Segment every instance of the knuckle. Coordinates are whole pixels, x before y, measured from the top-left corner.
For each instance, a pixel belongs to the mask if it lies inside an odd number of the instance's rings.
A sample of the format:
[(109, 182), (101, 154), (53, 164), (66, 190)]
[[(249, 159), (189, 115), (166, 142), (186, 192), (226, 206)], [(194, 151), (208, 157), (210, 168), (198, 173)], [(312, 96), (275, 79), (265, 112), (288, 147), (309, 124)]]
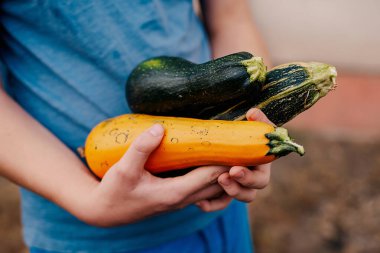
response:
[(256, 178), (251, 178), (250, 182), (242, 183), (247, 187), (253, 189), (263, 189), (269, 185), (270, 181), (270, 176), (268, 175), (264, 175), (266, 176), (254, 177)]
[(209, 184), (213, 184), (217, 182), (218, 181), (218, 177), (225, 172), (226, 172), (226, 168), (224, 167), (216, 167), (216, 169), (210, 174), (208, 178), (208, 182)]
[(228, 194), (229, 196), (234, 197), (234, 198), (239, 196), (239, 192), (240, 193), (238, 189), (234, 188), (230, 188), (232, 189), (229, 189)]
[(209, 184), (213, 184), (217, 182), (217, 177), (218, 179), (219, 173), (215, 171), (214, 172), (210, 174), (207, 181)]
[(125, 166), (119, 164), (115, 164), (117, 165), (113, 168), (112, 172), (114, 177), (119, 180), (124, 180), (124, 181), (128, 179), (128, 174), (124, 171), (125, 167)]
[(117, 162), (117, 164), (116, 162), (112, 168), (114, 174), (118, 176), (125, 176), (126, 174), (124, 170), (125, 166), (126, 168), (126, 164), (125, 162), (121, 163), (122, 162)]
[(127, 169), (129, 167), (125, 167), (123, 168), (118, 167), (116, 168), (112, 168), (114, 169), (108, 171), (101, 180), (101, 181), (106, 183), (109, 187), (112, 187), (109, 189), (115, 190), (119, 188), (117, 187), (123, 187), (123, 189), (127, 192), (131, 191), (136, 188), (141, 181), (139, 180), (144, 176), (143, 172), (137, 172), (131, 171)]
[(142, 177), (142, 174), (138, 173), (133, 173), (127, 168), (131, 165), (124, 165), (126, 166), (116, 168), (114, 171), (114, 176), (115, 176), (117, 180), (126, 181), (131, 184), (133, 183), (137, 183), (138, 180), (137, 179)]

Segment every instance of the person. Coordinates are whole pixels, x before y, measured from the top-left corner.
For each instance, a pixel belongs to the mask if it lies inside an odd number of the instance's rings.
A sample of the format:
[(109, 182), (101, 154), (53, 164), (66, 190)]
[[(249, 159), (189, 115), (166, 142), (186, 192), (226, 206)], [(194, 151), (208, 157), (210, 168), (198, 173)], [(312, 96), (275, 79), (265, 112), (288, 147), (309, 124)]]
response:
[[(159, 178), (144, 170), (144, 163), (163, 138), (162, 125), (154, 125), (139, 136), (121, 159), (112, 167), (101, 181), (95, 178), (75, 152), (77, 147), (82, 146), (91, 128), (104, 119), (130, 112), (124, 97), (124, 84), (129, 73), (141, 60), (160, 55), (179, 56), (198, 63), (239, 51), (249, 51), (268, 59), (264, 45), (252, 20), (248, 1), (218, 0), (201, 1), (202, 21), (196, 14), (191, 0), (171, 1), (167, 0), (145, 1), (53, 1), (3, 0), (1, 4), (1, 43), (2, 83), (0, 91), (0, 174), (21, 187), (21, 204), (24, 241), (32, 253), (45, 252), (252, 252), (252, 244), (245, 203), (253, 200), (257, 190), (266, 187), (270, 177), (270, 164), (258, 166), (251, 170), (245, 167), (205, 166), (178, 177)], [(246, 115), (249, 120), (268, 121), (263, 113), (252, 108)]]

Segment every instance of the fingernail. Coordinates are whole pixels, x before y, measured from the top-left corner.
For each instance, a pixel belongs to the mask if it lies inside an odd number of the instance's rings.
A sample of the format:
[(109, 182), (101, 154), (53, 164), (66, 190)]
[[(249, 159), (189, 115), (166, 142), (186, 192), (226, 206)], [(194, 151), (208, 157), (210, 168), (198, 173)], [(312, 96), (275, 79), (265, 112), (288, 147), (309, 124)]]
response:
[(245, 174), (244, 171), (241, 171), (235, 175), (233, 176), (238, 179), (239, 179), (243, 178)]
[(256, 117), (259, 111), (257, 108), (251, 108), (247, 113), (248, 119), (254, 120)]
[(231, 184), (231, 179), (228, 177), (227, 177), (221, 181), (222, 184), (227, 186)]
[(149, 131), (153, 136), (157, 137), (163, 135), (164, 130), (162, 126), (160, 124), (156, 124), (152, 126), (149, 130)]

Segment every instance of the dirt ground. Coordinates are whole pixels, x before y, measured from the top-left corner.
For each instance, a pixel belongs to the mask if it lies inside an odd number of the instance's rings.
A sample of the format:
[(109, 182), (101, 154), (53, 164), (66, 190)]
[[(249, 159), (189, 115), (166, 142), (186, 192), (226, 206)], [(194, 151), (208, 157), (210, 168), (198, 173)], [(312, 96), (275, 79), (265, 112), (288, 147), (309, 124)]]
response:
[(316, 252), (333, 253), (337, 252), (352, 253), (371, 253), (380, 252), (380, 141), (364, 142), (352, 142), (345, 140), (331, 140), (315, 136), (305, 136), (297, 136), (297, 140), (305, 146), (306, 154), (303, 158), (293, 155), (289, 156), (275, 162), (273, 168), (270, 186), (263, 190), (251, 207), (253, 235), (258, 253), (291, 253), (305, 252), (312, 253)]
[[(299, 134), (295, 137), (298, 142), (304, 145), (307, 153), (303, 158), (293, 154), (275, 162), (273, 166), (272, 177), (270, 185), (258, 194), (257, 198), (251, 206), (253, 235), (256, 246), (256, 253), (281, 253), (316, 252), (333, 253), (337, 252), (348, 253), (369, 253), (380, 252), (380, 141), (355, 142), (342, 140), (333, 140), (316, 135)], [(14, 253), (26, 252), (21, 241), (18, 194), (17, 188), (3, 179), (0, 179), (0, 238), (1, 252)]]

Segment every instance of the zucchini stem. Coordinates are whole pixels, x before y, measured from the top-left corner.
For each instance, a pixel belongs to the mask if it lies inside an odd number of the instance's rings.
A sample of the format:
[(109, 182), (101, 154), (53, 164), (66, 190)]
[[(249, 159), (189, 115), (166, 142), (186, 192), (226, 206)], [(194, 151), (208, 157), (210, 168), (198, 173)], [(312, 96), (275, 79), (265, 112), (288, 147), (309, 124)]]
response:
[(289, 137), (288, 132), (285, 128), (280, 127), (276, 127), (274, 132), (266, 134), (265, 136), (269, 139), (269, 143), (267, 144), (270, 148), (270, 149), (267, 154), (268, 155), (274, 155), (278, 157), (284, 156), (292, 152), (295, 152), (302, 156), (303, 156), (305, 152), (303, 146), (296, 143)]
[(264, 65), (263, 58), (261, 57), (255, 57), (255, 56), (251, 58), (246, 60), (241, 61), (241, 63), (245, 66), (250, 77), (250, 81), (253, 82), (257, 80), (258, 81), (263, 82), (265, 81), (266, 73), (266, 66)]
[(334, 90), (337, 86), (336, 81), (337, 73), (336, 68), (330, 65), (315, 62), (311, 62), (309, 66), (309, 69), (312, 74), (310, 75), (313, 77), (310, 81), (315, 84), (316, 87), (319, 91), (319, 97), (322, 97), (326, 95), (329, 91)]

